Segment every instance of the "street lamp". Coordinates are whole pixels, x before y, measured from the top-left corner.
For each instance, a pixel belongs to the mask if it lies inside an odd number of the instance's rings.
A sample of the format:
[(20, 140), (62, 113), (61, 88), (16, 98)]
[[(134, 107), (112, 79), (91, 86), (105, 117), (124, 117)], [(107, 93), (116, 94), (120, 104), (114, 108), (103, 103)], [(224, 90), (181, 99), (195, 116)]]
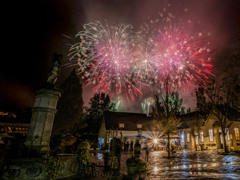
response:
[(156, 145), (158, 143), (158, 139), (153, 139), (154, 144)]
[(153, 172), (154, 170), (155, 175), (158, 171), (158, 167), (154, 167)]

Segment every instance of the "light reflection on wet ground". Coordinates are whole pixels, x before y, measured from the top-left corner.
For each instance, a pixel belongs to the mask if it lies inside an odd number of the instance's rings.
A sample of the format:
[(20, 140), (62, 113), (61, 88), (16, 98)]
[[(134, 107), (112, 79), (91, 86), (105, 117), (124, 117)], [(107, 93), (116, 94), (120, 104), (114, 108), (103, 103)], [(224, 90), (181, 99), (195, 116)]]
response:
[(184, 150), (173, 155), (176, 156), (170, 159), (166, 158), (166, 152), (160, 151), (155, 151), (151, 152), (149, 158), (148, 167), (152, 174), (146, 178), (150, 180), (161, 179), (220, 179), (240, 179), (240, 157), (236, 155), (219, 155), (216, 150), (200, 151), (194, 152), (196, 151), (190, 151)]
[[(157, 180), (188, 179), (199, 179), (230, 180), (240, 179), (240, 155), (219, 155), (216, 150), (200, 151), (196, 151), (184, 150), (173, 155), (176, 157), (170, 159), (166, 158), (167, 153), (163, 151), (156, 151), (150, 152), (149, 157), (148, 167), (151, 173), (145, 180)], [(121, 156), (121, 173), (126, 175), (127, 171), (126, 160), (131, 156), (131, 152), (127, 153), (123, 153)], [(97, 153), (95, 158), (96, 164), (100, 166), (95, 169), (99, 171), (103, 171), (104, 162), (102, 153)], [(145, 152), (144, 149), (141, 153), (141, 159), (145, 160)], [(103, 179), (106, 177), (93, 177), (89, 179)]]

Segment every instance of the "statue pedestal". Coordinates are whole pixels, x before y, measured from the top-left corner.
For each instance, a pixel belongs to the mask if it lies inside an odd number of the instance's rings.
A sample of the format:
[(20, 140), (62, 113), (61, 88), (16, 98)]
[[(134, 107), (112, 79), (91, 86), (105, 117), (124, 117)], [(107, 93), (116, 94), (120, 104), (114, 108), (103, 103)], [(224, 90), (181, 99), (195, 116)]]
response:
[(52, 128), (56, 111), (57, 103), (59, 99), (61, 96), (61, 91), (57, 89), (40, 89), (37, 93), (33, 109), (32, 110), (32, 115), (29, 130), (27, 137), (26, 146), (33, 149), (38, 151), (39, 152), (44, 152), (49, 150), (50, 136), (51, 138)]

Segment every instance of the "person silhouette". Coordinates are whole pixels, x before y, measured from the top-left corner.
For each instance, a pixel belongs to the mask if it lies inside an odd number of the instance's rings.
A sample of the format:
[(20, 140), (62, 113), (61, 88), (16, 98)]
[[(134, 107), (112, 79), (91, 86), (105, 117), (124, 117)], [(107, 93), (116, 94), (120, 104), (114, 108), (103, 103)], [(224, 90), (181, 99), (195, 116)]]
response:
[(149, 148), (147, 144), (146, 146), (146, 151), (145, 158), (148, 163), (149, 155)]
[(129, 142), (127, 140), (126, 149), (127, 153), (129, 149)]
[(132, 153), (133, 149), (133, 141), (131, 141), (130, 146), (130, 150)]
[(141, 146), (138, 139), (137, 141), (136, 139), (136, 142), (134, 148), (134, 154), (136, 158), (140, 158), (141, 150)]

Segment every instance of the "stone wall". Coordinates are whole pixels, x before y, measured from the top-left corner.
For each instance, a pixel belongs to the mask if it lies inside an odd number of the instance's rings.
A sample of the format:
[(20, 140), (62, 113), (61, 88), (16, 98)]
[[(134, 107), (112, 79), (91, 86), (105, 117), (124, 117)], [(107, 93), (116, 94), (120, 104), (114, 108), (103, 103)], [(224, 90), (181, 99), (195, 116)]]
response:
[[(43, 166), (42, 159), (40, 158), (21, 158), (17, 159), (9, 159), (4, 167), (3, 173), (0, 179), (7, 180), (42, 180), (44, 179), (43, 170)], [(72, 154), (64, 155), (59, 155), (60, 160), (63, 164), (62, 168), (59, 173), (57, 179), (64, 179), (68, 177), (72, 177), (77, 176), (78, 172), (78, 170), (77, 155)]]

